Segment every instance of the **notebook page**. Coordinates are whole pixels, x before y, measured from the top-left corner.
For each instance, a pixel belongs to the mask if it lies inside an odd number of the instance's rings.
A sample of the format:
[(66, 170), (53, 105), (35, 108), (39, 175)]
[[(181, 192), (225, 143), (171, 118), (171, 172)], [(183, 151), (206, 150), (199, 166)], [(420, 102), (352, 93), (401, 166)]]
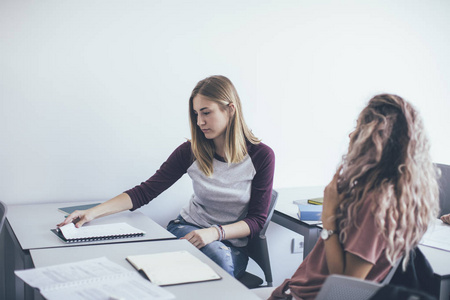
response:
[(128, 270), (104, 257), (100, 258), (41, 268), (15, 271), (16, 275), (31, 286), (39, 289), (44, 297), (49, 300), (70, 299), (91, 299), (108, 300), (112, 297), (115, 298), (136, 299), (156, 299), (160, 300), (173, 299), (174, 295), (143, 278), (137, 273)]
[(73, 223), (68, 224), (59, 228), (62, 233), (66, 239), (78, 239), (98, 237), (115, 236), (134, 234), (144, 234), (145, 232), (132, 226), (127, 223), (116, 223), (100, 225), (95, 225), (83, 226), (77, 229)]
[(62, 285), (77, 281), (94, 279), (106, 276), (111, 276), (127, 272), (128, 270), (104, 257), (100, 258), (87, 260), (80, 262), (71, 263), (40, 268), (15, 271), (15, 274), (24, 281), (31, 286), (42, 290), (57, 285)]
[(101, 281), (94, 281), (75, 286), (72, 286), (62, 289), (45, 290), (40, 293), (48, 300), (58, 300), (62, 299), (67, 300), (78, 300), (82, 299), (95, 300), (125, 299), (128, 300), (164, 300), (175, 299), (174, 295), (168, 291), (145, 279), (139, 274), (137, 272), (131, 271), (116, 277)]

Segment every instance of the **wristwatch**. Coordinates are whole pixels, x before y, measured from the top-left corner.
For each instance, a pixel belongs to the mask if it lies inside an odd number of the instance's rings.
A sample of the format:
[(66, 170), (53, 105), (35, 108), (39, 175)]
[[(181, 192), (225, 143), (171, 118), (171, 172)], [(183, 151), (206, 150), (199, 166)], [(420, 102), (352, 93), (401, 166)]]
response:
[(324, 240), (328, 240), (331, 236), (332, 235), (336, 233), (332, 230), (322, 229), (320, 233), (320, 237)]

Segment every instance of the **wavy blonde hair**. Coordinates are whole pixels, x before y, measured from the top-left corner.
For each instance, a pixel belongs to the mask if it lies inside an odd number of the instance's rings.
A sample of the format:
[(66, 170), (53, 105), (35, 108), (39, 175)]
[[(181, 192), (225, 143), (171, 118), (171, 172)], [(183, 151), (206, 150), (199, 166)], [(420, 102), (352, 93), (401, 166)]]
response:
[(246, 124), (243, 116), (241, 102), (237, 92), (231, 81), (225, 76), (215, 75), (217, 76), (211, 76), (200, 81), (192, 91), (189, 101), (189, 110), (191, 134), (191, 145), (194, 156), (202, 172), (207, 176), (213, 175), (213, 162), (215, 150), (215, 146), (213, 140), (207, 139), (197, 124), (197, 116), (194, 112), (193, 104), (193, 100), (198, 94), (202, 95), (219, 104), (220, 109), (224, 111), (228, 108), (229, 104), (233, 103), (235, 108), (235, 113), (231, 116), (227, 125), (225, 136), (225, 155), (224, 159), (229, 163), (237, 163), (242, 161), (247, 153), (246, 141), (255, 144), (261, 143), (259, 139), (255, 137)]
[(429, 153), (430, 144), (424, 130), (422, 121), (416, 110), (407, 102), (398, 96), (389, 94), (380, 94), (370, 100), (366, 108), (360, 113), (355, 131), (350, 135), (350, 143), (348, 153), (343, 157), (341, 173), (338, 182), (338, 190), (342, 198), (336, 216), (340, 230), (340, 238), (343, 243), (351, 226), (357, 226), (356, 217), (359, 209), (369, 194), (373, 202), (371, 208), (376, 220), (376, 225), (387, 241), (386, 256), (391, 265), (404, 254), (405, 258), (403, 268), (405, 268), (408, 260), (410, 250), (417, 245), (433, 219), (437, 218), (439, 210), (439, 194), (437, 180), (438, 171), (432, 162)]

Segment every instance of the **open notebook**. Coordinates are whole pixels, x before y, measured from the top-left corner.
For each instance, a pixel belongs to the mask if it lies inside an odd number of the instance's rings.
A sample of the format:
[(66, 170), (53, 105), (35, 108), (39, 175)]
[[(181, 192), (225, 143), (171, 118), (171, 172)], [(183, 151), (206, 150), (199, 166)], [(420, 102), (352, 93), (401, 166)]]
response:
[(64, 241), (64, 242), (69, 243), (84, 242), (102, 240), (124, 238), (139, 236), (145, 235), (145, 232), (132, 226), (127, 223), (116, 223), (100, 225), (92, 225), (76, 228), (73, 223), (70, 223), (60, 228), (50, 230), (54, 233)]
[(181, 250), (183, 251), (178, 251), (141, 255), (127, 256), (127, 261), (136, 269), (143, 272), (152, 283), (162, 286), (213, 280), (222, 279), (211, 267), (187, 251)]

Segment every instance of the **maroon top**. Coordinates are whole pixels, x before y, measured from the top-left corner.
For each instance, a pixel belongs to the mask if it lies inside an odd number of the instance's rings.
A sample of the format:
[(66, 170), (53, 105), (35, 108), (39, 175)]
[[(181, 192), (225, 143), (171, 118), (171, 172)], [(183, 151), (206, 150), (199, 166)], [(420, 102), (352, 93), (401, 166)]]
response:
[[(385, 251), (387, 242), (377, 228), (374, 216), (370, 209), (373, 196), (369, 196), (364, 203), (358, 212), (356, 221), (358, 226), (352, 226), (348, 232), (346, 241), (342, 245), (345, 252), (349, 252), (374, 265), (365, 279), (379, 282), (384, 279), (390, 270), (391, 266), (385, 255)], [(294, 299), (315, 299), (329, 273), (325, 254), (324, 241), (319, 239), (314, 248), (305, 259), (294, 274), (291, 279), (286, 279), (273, 293), (269, 300), (284, 298), (291, 298), (285, 292), (288, 288)]]

